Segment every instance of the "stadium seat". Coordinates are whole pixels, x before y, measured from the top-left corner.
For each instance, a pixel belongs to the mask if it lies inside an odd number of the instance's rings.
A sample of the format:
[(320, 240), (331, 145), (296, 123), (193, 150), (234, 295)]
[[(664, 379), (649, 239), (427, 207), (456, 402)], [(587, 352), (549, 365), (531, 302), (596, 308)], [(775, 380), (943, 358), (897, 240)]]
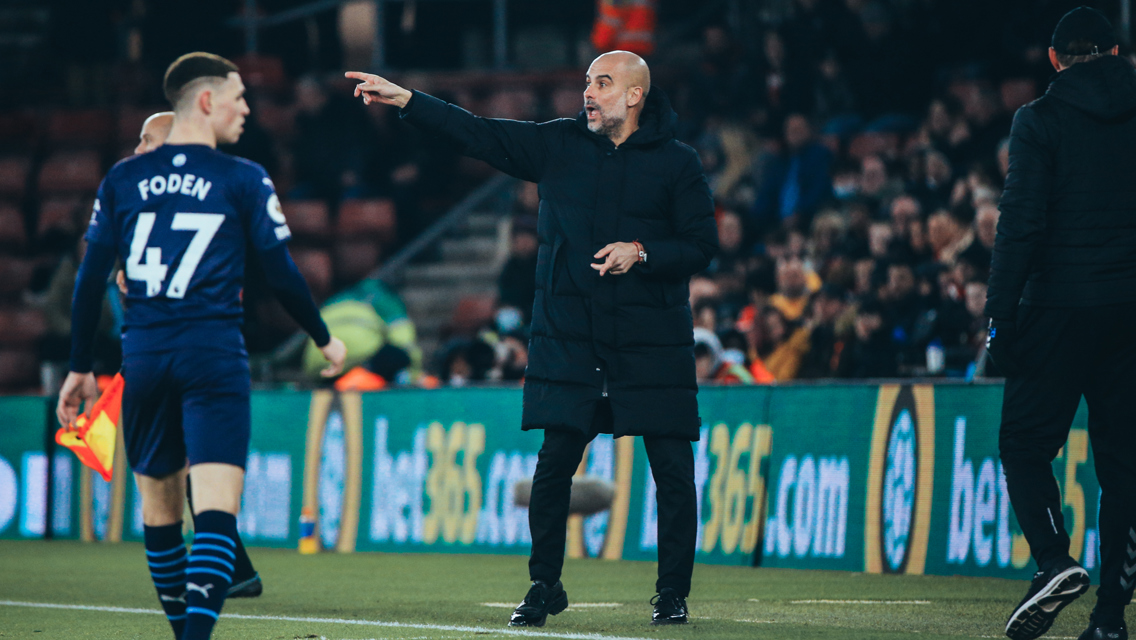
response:
[(102, 110), (58, 110), (48, 115), (47, 128), (47, 143), (54, 148), (75, 148), (102, 147), (111, 142), (114, 136), (114, 119), (110, 112)]
[(1034, 80), (1027, 78), (1019, 78), (1015, 79), (1007, 79), (1001, 84), (1000, 91), (1001, 101), (1003, 106), (1007, 112), (1011, 113), (1015, 112), (1018, 108), (1032, 101), (1037, 97), (1036, 92), (1036, 86)]
[(46, 332), (46, 319), (43, 312), (39, 309), (28, 307), (16, 307), (12, 308), (0, 308), (0, 345), (32, 345)]
[(331, 232), (328, 207), (325, 201), (319, 200), (295, 200), (282, 203), (282, 208), (294, 238), (300, 241), (322, 243), (329, 239)]
[(0, 349), (0, 389), (10, 392), (39, 386), (40, 381), (40, 367), (36, 353), (33, 349), (26, 347), (9, 349)]
[(27, 238), (24, 217), (16, 205), (6, 202), (0, 202), (0, 246), (10, 250), (20, 250), (27, 244)]
[(314, 298), (319, 302), (327, 298), (330, 294), (332, 289), (333, 275), (332, 260), (330, 254), (326, 250), (297, 248), (292, 252), (292, 256), (299, 270), (306, 280)]
[(294, 133), (295, 112), (293, 108), (279, 105), (273, 100), (262, 97), (255, 100), (254, 104), (250, 105), (257, 123), (269, 133), (279, 139), (290, 139)]
[(362, 238), (342, 238), (335, 243), (332, 254), (336, 281), (342, 283), (354, 283), (366, 277), (379, 263), (381, 253), (380, 248), (375, 241)]
[[(493, 93), (486, 106), (486, 115), (490, 117), (517, 120), (532, 120), (535, 116), (537, 99), (534, 91), (522, 89), (509, 89)], [(578, 104), (582, 105), (582, 92), (580, 92)]]
[(49, 156), (41, 168), (37, 183), (40, 194), (57, 193), (95, 193), (102, 178), (102, 168), (99, 155), (94, 151), (85, 151), (61, 151)]
[(35, 263), (29, 260), (25, 260), (8, 256), (0, 256), (0, 295), (17, 295), (23, 292), (29, 285), (35, 269)]
[(159, 105), (145, 108), (131, 107), (124, 107), (116, 113), (116, 142), (123, 147), (128, 146), (132, 149), (137, 145), (142, 126), (147, 118), (154, 113), (170, 110), (169, 106)]
[(485, 325), (492, 323), (494, 317), (496, 305), (494, 295), (486, 296), (468, 296), (461, 298), (456, 306), (451, 319), (450, 328), (454, 335), (472, 335)]
[(336, 226), (336, 234), (340, 237), (361, 237), (375, 239), (383, 243), (392, 242), (396, 236), (396, 221), (394, 203), (388, 199), (352, 199), (343, 201), (340, 205)]
[(575, 86), (560, 86), (553, 90), (550, 101), (552, 106), (553, 113), (557, 117), (574, 119), (583, 109), (584, 102), (582, 89)]
[(23, 198), (28, 185), (28, 179), (32, 164), (30, 156), (7, 156), (0, 158), (0, 196), (10, 197), (17, 200)]
[(240, 70), (241, 77), (245, 85), (252, 88), (278, 92), (288, 87), (288, 80), (284, 70), (283, 62), (277, 57), (254, 54), (247, 54), (233, 60)]
[(68, 234), (72, 234), (78, 231), (77, 219), (85, 209), (84, 205), (85, 201), (80, 196), (53, 196), (43, 200), (38, 215), (36, 225), (36, 237), (41, 237), (50, 230), (57, 230)]
[(10, 151), (29, 152), (33, 150), (40, 137), (41, 130), (40, 121), (34, 113), (25, 111), (0, 113), (0, 148)]

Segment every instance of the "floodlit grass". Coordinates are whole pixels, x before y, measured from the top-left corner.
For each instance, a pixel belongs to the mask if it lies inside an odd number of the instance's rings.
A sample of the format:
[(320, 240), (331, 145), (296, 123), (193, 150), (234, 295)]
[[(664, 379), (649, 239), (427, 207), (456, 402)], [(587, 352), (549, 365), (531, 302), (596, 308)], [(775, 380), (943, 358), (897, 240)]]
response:
[[(599, 603), (603, 606), (569, 609), (529, 636), (544, 637), (691, 638), (721, 640), (763, 638), (954, 638), (1001, 637), (1005, 618), (1027, 588), (1026, 581), (926, 576), (884, 576), (848, 573), (698, 566), (689, 603), (694, 622), (684, 627), (649, 627), (655, 568), (650, 562), (568, 561), (563, 579), (572, 604)], [(398, 639), (514, 638), (518, 635), (505, 627), (511, 609), (482, 603), (518, 603), (528, 588), (526, 558), (514, 556), (353, 554), (298, 555), (295, 551), (252, 549), (252, 558), (266, 584), (261, 598), (228, 601), (213, 637), (219, 640), (325, 638), (329, 640)], [(0, 546), (0, 601), (146, 609), (156, 613), (38, 608), (0, 604), (0, 638), (65, 639), (172, 638), (146, 571), (142, 548), (137, 544), (110, 545), (52, 542), (1, 541)], [(1048, 637), (1076, 637), (1084, 628), (1093, 599), (1090, 594), (1064, 610)], [(303, 620), (272, 620), (267, 617), (289, 617)], [(400, 626), (347, 622), (396, 623)]]

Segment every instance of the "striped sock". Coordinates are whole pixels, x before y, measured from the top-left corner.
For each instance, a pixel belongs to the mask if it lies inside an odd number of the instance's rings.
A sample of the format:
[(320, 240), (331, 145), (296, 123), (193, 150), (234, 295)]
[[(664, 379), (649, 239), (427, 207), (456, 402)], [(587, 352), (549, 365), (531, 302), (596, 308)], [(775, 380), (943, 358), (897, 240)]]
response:
[(169, 525), (154, 527), (144, 525), (144, 541), (149, 569), (162, 606), (173, 629), (175, 638), (181, 638), (186, 620), (186, 603), (185, 596), (187, 556), (185, 545), (182, 536), (182, 522)]
[(182, 640), (207, 640), (220, 613), (233, 576), (237, 533), (236, 516), (224, 512), (212, 510), (200, 513), (195, 516), (196, 531), (186, 572), (186, 604), (187, 620)]

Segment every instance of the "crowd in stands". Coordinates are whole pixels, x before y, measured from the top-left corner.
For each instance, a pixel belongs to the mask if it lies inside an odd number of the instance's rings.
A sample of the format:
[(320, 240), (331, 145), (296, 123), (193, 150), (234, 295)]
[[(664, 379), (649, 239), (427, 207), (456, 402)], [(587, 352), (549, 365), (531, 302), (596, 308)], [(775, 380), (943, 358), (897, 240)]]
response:
[[(679, 115), (679, 138), (697, 148), (716, 199), (721, 253), (690, 285), (699, 375), (705, 382), (762, 383), (800, 379), (998, 375), (983, 355), (985, 285), (999, 212), (997, 205), (1008, 162), (1007, 137), (1013, 112), (1045, 89), (1047, 33), (1071, 3), (1060, 0), (989, 5), (972, 0), (786, 0), (760, 17), (760, 39), (741, 41), (732, 28), (712, 23), (685, 46), (663, 48), (651, 61), (655, 88), (668, 92)], [(278, 62), (264, 57), (241, 61), (252, 111), (240, 144), (228, 150), (263, 164), (273, 176), (294, 236), (292, 253), (320, 303), (357, 285), (396, 248), (417, 235), (492, 171), (401, 124), (394, 109), (365, 109), (350, 97), (349, 85), (332, 76), (287, 78)], [(44, 363), (66, 366), (71, 288), (94, 193), (109, 164), (130, 154), (145, 116), (163, 109), (152, 90), (139, 103), (93, 110), (30, 109), (0, 112), (0, 389), (25, 390), (49, 384)], [(490, 322), (454, 334), (432, 359), (414, 351), (370, 365), (432, 373), (444, 384), (517, 379), (523, 376), (535, 261), (535, 190), (525, 186), (516, 199), (509, 259), (499, 278), (499, 295)], [(583, 102), (579, 71), (506, 75), (500, 84), (473, 74), (422, 76), (413, 84), (482, 115), (536, 120), (575, 116)], [(246, 333), (251, 353), (263, 353), (277, 346), (297, 329), (259, 283), (254, 267), (248, 275)], [(106, 373), (117, 368), (116, 338), (122, 314), (115, 295), (108, 295), (98, 366)]]
[[(987, 59), (966, 59), (967, 53), (941, 50), (940, 31), (976, 7), (971, 4), (796, 0), (783, 22), (767, 25), (759, 51), (746, 50), (721, 25), (704, 28), (700, 55), (663, 70), (659, 85), (671, 88), (685, 139), (698, 149), (715, 195), (721, 251), (707, 270), (692, 280), (690, 290), (699, 380), (731, 384), (835, 378), (884, 378), (910, 376), (997, 377), (999, 373), (984, 351), (986, 284), (999, 213), (998, 201), (1008, 166), (1008, 135), (1014, 110), (1041, 94), (1053, 69), (1046, 69), (1044, 16), (1072, 9), (1059, 2), (1038, 3), (1035, 13), (1008, 20), (994, 39), (1000, 49)], [(502, 274), (500, 300), (521, 309), (514, 292), (529, 282), (518, 268), (529, 256), (514, 243), (514, 256)], [(981, 36), (982, 26), (957, 32)], [(522, 235), (529, 221), (517, 218)]]

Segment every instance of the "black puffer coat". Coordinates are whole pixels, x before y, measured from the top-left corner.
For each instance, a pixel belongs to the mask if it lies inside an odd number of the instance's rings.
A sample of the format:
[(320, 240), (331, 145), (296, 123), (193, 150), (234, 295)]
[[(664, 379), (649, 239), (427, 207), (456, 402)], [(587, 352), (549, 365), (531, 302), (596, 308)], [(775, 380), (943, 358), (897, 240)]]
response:
[[(449, 140), (462, 152), (517, 177), (539, 183), (537, 291), (533, 309), (532, 336), (524, 392), (523, 427), (591, 431), (598, 402), (606, 395), (611, 401), (614, 435), (654, 435), (698, 439), (700, 422), (697, 410), (691, 310), (688, 301), (688, 279), (707, 266), (718, 247), (711, 195), (696, 151), (674, 139), (675, 115), (663, 93), (656, 89), (648, 95), (638, 130), (617, 148), (608, 138), (589, 132), (583, 117), (536, 123), (481, 118), (417, 91), (402, 113), (407, 121)], [(592, 256), (609, 243), (641, 241), (649, 258), (626, 274), (599, 276)]]
[(999, 320), (1014, 320), (1019, 303), (1043, 307), (1089, 307), (1136, 301), (1136, 130), (1136, 70), (1123, 58), (1108, 55), (1070, 67), (1056, 75), (1044, 96), (1017, 110), (1011, 132), (1009, 172), (1000, 205), (1001, 212), (993, 255), (985, 314)]

